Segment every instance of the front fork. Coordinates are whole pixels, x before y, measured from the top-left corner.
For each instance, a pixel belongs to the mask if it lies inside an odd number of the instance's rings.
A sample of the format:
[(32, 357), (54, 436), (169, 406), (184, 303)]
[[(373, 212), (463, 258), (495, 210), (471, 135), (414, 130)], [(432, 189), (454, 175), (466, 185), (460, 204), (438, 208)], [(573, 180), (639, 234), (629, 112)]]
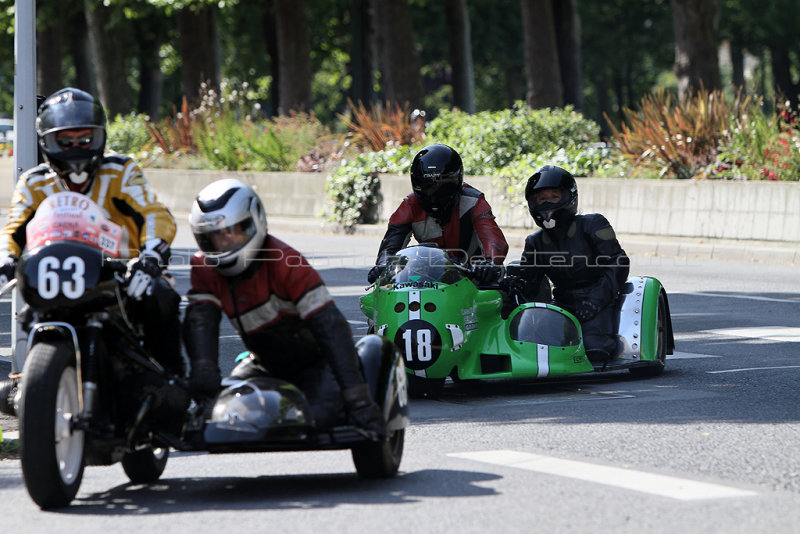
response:
[(90, 317), (87, 323), (86, 352), (82, 353), (77, 333), (73, 325), (65, 322), (47, 322), (34, 324), (31, 328), (28, 340), (27, 346), (31, 348), (37, 338), (47, 332), (60, 331), (67, 336), (73, 345), (76, 362), (76, 370), (79, 412), (73, 420), (73, 424), (91, 419), (96, 407), (97, 399), (97, 342), (102, 326), (102, 319), (107, 315), (104, 311)]

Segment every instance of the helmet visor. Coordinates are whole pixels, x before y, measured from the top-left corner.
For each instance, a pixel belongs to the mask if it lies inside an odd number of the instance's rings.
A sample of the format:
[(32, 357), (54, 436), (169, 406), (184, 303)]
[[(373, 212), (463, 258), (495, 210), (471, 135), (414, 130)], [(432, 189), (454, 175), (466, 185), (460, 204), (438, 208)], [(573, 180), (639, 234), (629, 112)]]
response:
[(423, 206), (426, 210), (437, 209), (444, 209), (450, 207), (461, 189), (461, 187), (456, 178), (449, 178), (440, 180), (434, 183), (424, 185), (418, 188), (415, 188), (415, 192), (422, 202)]
[(530, 201), (535, 207), (547, 203), (554, 205), (558, 205), (566, 196), (564, 191), (559, 188), (545, 188), (543, 189), (533, 190)]
[(205, 254), (222, 254), (236, 250), (240, 248), (250, 241), (256, 232), (256, 227), (251, 218), (228, 226), (219, 227), (200, 233), (194, 233), (199, 247)]
[(50, 154), (57, 154), (77, 148), (95, 153), (103, 148), (105, 138), (103, 128), (76, 128), (74, 129), (68, 129), (52, 131), (42, 136), (42, 144), (45, 151)]

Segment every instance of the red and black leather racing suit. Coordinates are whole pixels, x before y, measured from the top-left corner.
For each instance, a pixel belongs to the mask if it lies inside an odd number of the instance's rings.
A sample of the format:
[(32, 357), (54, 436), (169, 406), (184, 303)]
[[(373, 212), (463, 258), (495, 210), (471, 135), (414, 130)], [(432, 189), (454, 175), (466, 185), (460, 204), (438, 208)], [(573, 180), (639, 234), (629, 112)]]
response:
[(595, 350), (603, 351), (608, 354), (597, 353), (601, 359), (614, 355), (617, 349), (616, 332), (617, 310), (615, 306), (620, 291), (628, 276), (629, 270), (629, 259), (617, 240), (614, 230), (605, 217), (599, 214), (576, 215), (564, 230), (540, 230), (526, 238), (520, 269), (530, 291), (537, 291), (541, 276), (545, 275), (554, 283), (553, 296), (555, 303), (573, 313), (581, 323), (585, 347), (591, 358)]
[(318, 273), (298, 251), (269, 234), (265, 239), (262, 252), (240, 276), (226, 277), (207, 264), (199, 251), (191, 258), (191, 288), (188, 294), (189, 303), (184, 322), (184, 335), (187, 352), (193, 365), (200, 361), (218, 363), (219, 326), (222, 312), (226, 314), (249, 350), (256, 355), (254, 360), (246, 360), (234, 369), (232, 377), (243, 378), (262, 372), (286, 380), (298, 386), (309, 400), (315, 422), (322, 427), (335, 424), (342, 414), (342, 391), (352, 386), (364, 383), (349, 324), (337, 307)]
[(443, 224), (428, 215), (413, 193), (407, 196), (390, 218), (387, 230), (380, 245), (376, 265), (386, 264), (388, 258), (407, 245), (412, 235), (420, 243), (434, 243), (440, 248), (449, 250), (454, 258), (463, 263), (478, 256), (487, 258), (498, 264), (502, 264), (508, 251), (508, 244), (501, 230), (496, 223), (490, 206), (482, 193), (467, 184), (463, 184), (458, 204), (452, 211), (450, 219)]

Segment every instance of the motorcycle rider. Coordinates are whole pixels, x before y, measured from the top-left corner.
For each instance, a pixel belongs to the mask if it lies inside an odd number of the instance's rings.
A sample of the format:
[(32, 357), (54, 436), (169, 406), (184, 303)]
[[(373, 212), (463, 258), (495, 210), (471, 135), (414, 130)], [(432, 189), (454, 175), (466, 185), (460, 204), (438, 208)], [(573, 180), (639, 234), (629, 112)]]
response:
[(574, 314), (581, 323), (587, 355), (592, 362), (603, 362), (612, 358), (617, 351), (616, 331), (617, 311), (614, 305), (629, 273), (629, 259), (620, 245), (608, 220), (600, 214), (577, 215), (578, 201), (577, 184), (572, 174), (560, 167), (547, 165), (535, 172), (528, 180), (525, 191), (525, 197), (534, 222), (542, 229), (526, 238), (519, 273), (525, 282), (523, 294), (528, 295), (537, 288), (542, 277), (546, 275), (553, 283), (553, 296), (556, 304)]
[(313, 417), (318, 428), (328, 428), (341, 421), (345, 411), (352, 424), (375, 438), (385, 436), (383, 417), (373, 399), (362, 374), (350, 327), (317, 272), (299, 252), (268, 233), (266, 215), (261, 200), (252, 188), (236, 179), (223, 179), (208, 185), (197, 196), (190, 215), (190, 225), (200, 250), (191, 257), (191, 287), (187, 296), (189, 301), (184, 320), (184, 342), (191, 365), (190, 383), (194, 391), (202, 396), (213, 396), (220, 389), (219, 348), (219, 325), (223, 311), (227, 315), (251, 354), (234, 368), (231, 377), (237, 379), (266, 374), (290, 381), (302, 390), (310, 402)]
[[(78, 192), (89, 197), (103, 209), (111, 220), (123, 227), (122, 254), (129, 257), (126, 292), (132, 299), (131, 314), (144, 328), (146, 345), (160, 362), (173, 373), (183, 373), (179, 330), (180, 324), (179, 307), (180, 297), (161, 273), (170, 258), (170, 245), (176, 233), (176, 222), (169, 210), (157, 200), (138, 165), (130, 157), (106, 150), (106, 116), (102, 105), (91, 94), (75, 88), (64, 88), (46, 98), (40, 107), (36, 123), (39, 149), (46, 161), (22, 174), (16, 184), (6, 225), (0, 231), (0, 286), (14, 278), (17, 261), (26, 245), (25, 230), (40, 204), (50, 195), (64, 191)], [(13, 396), (17, 378), (0, 383), (0, 392)], [(3, 398), (0, 405), (8, 410)]]
[(476, 281), (488, 281), (499, 271), (493, 266), (502, 264), (509, 248), (503, 233), (496, 223), (490, 206), (481, 192), (463, 182), (463, 165), (459, 154), (448, 145), (434, 144), (423, 148), (414, 156), (410, 171), (413, 192), (404, 199), (389, 220), (387, 230), (380, 245), (376, 265), (368, 272), (368, 280), (371, 284), (379, 277), (390, 257), (406, 246), (412, 235), (418, 243), (432, 243), (451, 252), (451, 256), (463, 263), (474, 263)]

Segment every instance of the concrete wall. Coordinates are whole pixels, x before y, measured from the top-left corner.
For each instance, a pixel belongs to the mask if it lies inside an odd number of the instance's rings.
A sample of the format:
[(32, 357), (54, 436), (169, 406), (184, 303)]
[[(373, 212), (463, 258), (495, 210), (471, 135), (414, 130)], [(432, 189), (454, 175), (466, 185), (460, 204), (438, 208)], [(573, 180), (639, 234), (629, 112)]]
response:
[[(579, 178), (578, 182), (581, 213), (600, 212), (608, 218), (618, 233), (710, 238), (767, 240), (800, 243), (800, 182), (747, 182), (608, 179)], [(187, 213), (196, 194), (204, 186), (217, 179), (235, 177), (253, 186), (264, 201), (268, 214), (274, 216), (321, 217), (326, 208), (325, 183), (326, 175), (317, 173), (263, 173), (146, 169), (145, 174), (162, 200), (177, 213)], [(524, 207), (504, 208), (501, 201), (501, 193), (493, 184), (492, 177), (467, 177), (465, 181), (484, 192), (492, 205), (501, 227), (518, 228), (532, 228), (532, 220)], [(408, 176), (383, 175), (381, 185), (383, 200), (380, 211), (382, 220), (386, 220), (399, 203), (411, 190)]]

